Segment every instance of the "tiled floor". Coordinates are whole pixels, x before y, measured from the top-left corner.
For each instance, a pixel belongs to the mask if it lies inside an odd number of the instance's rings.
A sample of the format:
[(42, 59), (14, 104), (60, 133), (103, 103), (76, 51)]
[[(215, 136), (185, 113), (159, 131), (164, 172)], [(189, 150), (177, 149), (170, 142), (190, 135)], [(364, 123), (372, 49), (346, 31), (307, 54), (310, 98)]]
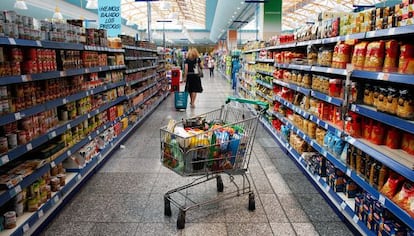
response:
[[(189, 108), (183, 112), (177, 112), (174, 107), (174, 97), (170, 95), (148, 119), (124, 144), (125, 148), (117, 150), (108, 162), (90, 180), (50, 224), (42, 234), (47, 235), (141, 235), (189, 235), (193, 236), (226, 235), (337, 235), (343, 236), (352, 234), (294, 163), (281, 150), (265, 130), (261, 126), (258, 130), (249, 168), (249, 174), (252, 178), (256, 195), (256, 209), (253, 213), (247, 210), (248, 200), (247, 196), (231, 199), (209, 206), (187, 212), (185, 230), (176, 230), (176, 223), (178, 210), (172, 206), (172, 217), (165, 217), (163, 195), (166, 191), (189, 182), (192, 178), (184, 178), (163, 167), (160, 162), (159, 128), (167, 124), (169, 118), (177, 119), (210, 111), (219, 107), (224, 103), (225, 98), (233, 93), (228, 82), (216, 72), (216, 78), (203, 77), (204, 92), (198, 96), (195, 108)], [(217, 192), (214, 181), (197, 188), (190, 193), (195, 197), (206, 198), (216, 196)], [(225, 191), (231, 187), (227, 177), (223, 176)]]

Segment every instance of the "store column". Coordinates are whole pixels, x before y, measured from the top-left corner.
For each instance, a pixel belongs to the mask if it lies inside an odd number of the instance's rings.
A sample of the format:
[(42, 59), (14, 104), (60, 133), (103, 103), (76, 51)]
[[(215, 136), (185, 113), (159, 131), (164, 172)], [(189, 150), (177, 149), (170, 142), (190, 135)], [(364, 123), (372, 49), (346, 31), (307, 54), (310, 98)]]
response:
[(259, 39), (267, 41), (270, 38), (275, 35), (279, 35), (282, 30), (282, 0), (275, 0), (273, 1), (269, 1), (259, 5), (259, 10), (258, 8), (259, 13), (257, 14), (259, 17), (258, 21)]
[[(231, 29), (227, 31), (227, 47), (230, 51), (230, 55), (231, 53), (231, 51), (237, 49), (237, 30), (233, 30)], [(233, 58), (232, 57), (231, 71), (231, 75), (232, 89), (235, 89), (236, 87), (237, 80), (236, 75), (238, 71), (239, 67), (238, 58), (236, 62), (235, 60), (237, 59)]]

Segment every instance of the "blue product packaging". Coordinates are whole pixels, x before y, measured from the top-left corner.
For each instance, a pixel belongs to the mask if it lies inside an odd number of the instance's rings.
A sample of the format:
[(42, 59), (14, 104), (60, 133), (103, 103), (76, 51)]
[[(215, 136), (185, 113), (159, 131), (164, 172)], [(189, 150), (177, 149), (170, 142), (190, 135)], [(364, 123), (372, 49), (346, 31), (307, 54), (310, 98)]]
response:
[(334, 135), (330, 132), (327, 132), (324, 138), (323, 142), (323, 146), (327, 149), (329, 148), (329, 144), (331, 139), (333, 136)]
[(343, 152), (345, 144), (345, 143), (341, 138), (337, 137), (336, 136), (336, 140), (332, 150), (334, 155), (337, 157), (340, 157)]
[(240, 136), (238, 134), (234, 134), (230, 140), (228, 147), (231, 154), (231, 156), (230, 163), (234, 165), (236, 157), (240, 144)]

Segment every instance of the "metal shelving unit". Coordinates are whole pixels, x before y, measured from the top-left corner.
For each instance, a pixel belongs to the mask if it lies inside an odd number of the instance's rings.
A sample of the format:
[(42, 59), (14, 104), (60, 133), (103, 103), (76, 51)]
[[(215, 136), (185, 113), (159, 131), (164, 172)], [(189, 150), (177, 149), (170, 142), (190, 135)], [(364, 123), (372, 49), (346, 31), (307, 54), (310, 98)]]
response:
[[(363, 151), (375, 159), (384, 164), (410, 181), (414, 181), (414, 171), (413, 156), (401, 150), (392, 149), (382, 145), (376, 145), (366, 140), (355, 138), (344, 132), (343, 127), (339, 127), (310, 114), (280, 97), (274, 95), (274, 100), (329, 131), (342, 138), (348, 143)], [(317, 151), (366, 191), (370, 194), (412, 230), (414, 230), (414, 219), (404, 210), (382, 194), (355, 171), (299, 129), (288, 119), (275, 112), (267, 112), (281, 121), (293, 132), (303, 139)], [(313, 182), (343, 214), (362, 234), (374, 235), (355, 214), (352, 203), (347, 203), (348, 200), (343, 198), (342, 194), (336, 193), (327, 185), (324, 179), (319, 176), (315, 176), (309, 172), (303, 159), (279, 134), (267, 120), (260, 119), (283, 149), (293, 157)], [(414, 25), (406, 26), (336, 37), (280, 45), (247, 51), (247, 53), (263, 50), (276, 50), (314, 45), (331, 44), (350, 39), (357, 39), (361, 40), (368, 39), (390, 37), (414, 34)], [(376, 111), (374, 108), (358, 104), (350, 104), (348, 109), (362, 115), (413, 134), (414, 130), (414, 122), (388, 114)], [(402, 85), (414, 85), (414, 76), (396, 73), (375, 72), (358, 70), (350, 72), (350, 77), (392, 83), (398, 83)], [(347, 70), (327, 67), (274, 63), (275, 68), (296, 70), (319, 73), (335, 76), (348, 76)], [(346, 101), (340, 98), (332, 97), (311, 89), (305, 89), (275, 78), (272, 83), (306, 94), (337, 106), (343, 106)]]

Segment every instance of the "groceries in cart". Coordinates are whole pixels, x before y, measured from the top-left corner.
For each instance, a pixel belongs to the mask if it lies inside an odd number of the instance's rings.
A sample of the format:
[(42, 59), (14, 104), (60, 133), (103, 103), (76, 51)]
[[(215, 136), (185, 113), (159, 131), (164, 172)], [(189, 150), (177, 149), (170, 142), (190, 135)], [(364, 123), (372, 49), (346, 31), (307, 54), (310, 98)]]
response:
[(182, 174), (192, 174), (202, 172), (215, 172), (239, 168), (243, 161), (244, 154), (247, 141), (247, 134), (241, 124), (227, 124), (220, 120), (213, 120), (209, 121), (202, 117), (196, 117), (189, 119), (184, 119), (180, 122), (170, 121), (168, 126), (170, 133), (164, 137), (162, 158), (164, 165)]

